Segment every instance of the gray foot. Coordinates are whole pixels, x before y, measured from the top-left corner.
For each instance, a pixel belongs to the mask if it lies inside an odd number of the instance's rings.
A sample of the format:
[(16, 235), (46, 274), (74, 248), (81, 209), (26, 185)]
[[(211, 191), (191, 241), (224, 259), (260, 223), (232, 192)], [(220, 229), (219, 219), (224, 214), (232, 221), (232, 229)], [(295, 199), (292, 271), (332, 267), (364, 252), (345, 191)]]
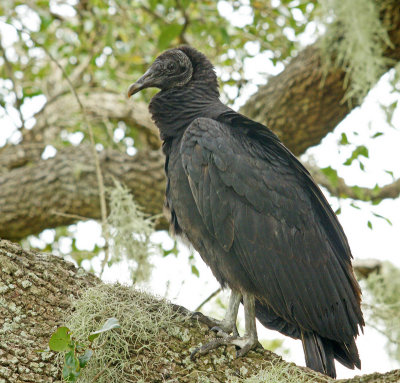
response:
[(256, 337), (245, 336), (241, 337), (236, 335), (231, 336), (226, 334), (225, 332), (221, 332), (222, 338), (217, 338), (209, 342), (202, 346), (195, 349), (191, 354), (190, 358), (193, 360), (195, 359), (196, 355), (203, 355), (207, 353), (212, 350), (224, 345), (235, 345), (237, 350), (236, 353), (236, 357), (241, 357), (245, 355), (249, 351), (255, 348), (260, 345)]
[(216, 333), (216, 335), (223, 338), (231, 334), (235, 336), (239, 336), (236, 326), (236, 324), (228, 322), (227, 320), (218, 320), (214, 318), (209, 317), (205, 315), (200, 312), (194, 312), (191, 317), (198, 320), (198, 321), (207, 325), (210, 329)]

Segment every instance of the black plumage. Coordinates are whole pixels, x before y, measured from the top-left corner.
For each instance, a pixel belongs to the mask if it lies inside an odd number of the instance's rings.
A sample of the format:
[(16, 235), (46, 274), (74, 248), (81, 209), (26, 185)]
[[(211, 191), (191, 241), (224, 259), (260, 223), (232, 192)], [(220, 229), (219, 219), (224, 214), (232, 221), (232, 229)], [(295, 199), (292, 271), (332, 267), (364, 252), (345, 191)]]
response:
[[(220, 102), (217, 79), (212, 65), (204, 55), (188, 46), (167, 51), (160, 55), (143, 77), (130, 87), (129, 96), (147, 87), (157, 87), (162, 90), (152, 98), (149, 109), (163, 139), (163, 150), (166, 157), (165, 169), (167, 177), (166, 206), (170, 214), (171, 226), (176, 233), (187, 237), (222, 285), (232, 289), (231, 303), (226, 317), (217, 329), (221, 333), (234, 333), (214, 345), (232, 343), (242, 348), (241, 355), (257, 345), (256, 327), (252, 323), (255, 315), (263, 325), (294, 338), (302, 340), (307, 366), (334, 377), (335, 373), (334, 358), (349, 368), (360, 367), (360, 361), (354, 339), (364, 324), (360, 304), (360, 289), (351, 267), (351, 252), (343, 229), (322, 193), (305, 168), (268, 128), (237, 113)], [(245, 304), (246, 334), (242, 337), (237, 336), (235, 322), (239, 300)], [(207, 352), (213, 345), (200, 348), (200, 353)]]

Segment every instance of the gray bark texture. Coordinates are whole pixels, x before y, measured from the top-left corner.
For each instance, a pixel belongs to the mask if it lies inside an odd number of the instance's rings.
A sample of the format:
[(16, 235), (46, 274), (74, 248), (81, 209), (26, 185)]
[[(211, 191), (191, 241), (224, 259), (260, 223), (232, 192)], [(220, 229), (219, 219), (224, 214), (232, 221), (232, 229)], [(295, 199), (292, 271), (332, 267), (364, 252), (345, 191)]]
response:
[[(0, 383), (45, 383), (59, 382), (61, 373), (55, 362), (55, 355), (51, 352), (37, 352), (46, 349), (51, 335), (57, 327), (62, 326), (73, 301), (89, 288), (102, 283), (99, 279), (56, 256), (24, 250), (17, 245), (0, 239)], [(201, 382), (205, 376), (208, 382), (228, 382), (227, 376), (244, 376), (249, 377), (260, 372), (261, 368), (273, 368), (278, 365), (284, 367), (288, 378), (298, 378), (298, 382), (330, 382), (334, 381), (308, 369), (284, 362), (280, 357), (267, 350), (257, 350), (240, 359), (231, 358), (226, 355), (235, 350), (221, 348), (189, 365), (184, 365), (183, 360), (189, 353), (188, 347), (196, 346), (210, 334), (206, 325), (200, 324), (195, 320), (187, 320), (183, 325), (187, 330), (189, 343), (172, 336), (168, 339), (167, 348), (163, 360), (163, 368), (143, 371), (141, 367), (131, 381), (138, 381), (142, 373), (143, 382)], [(395, 370), (384, 374), (377, 373), (339, 381), (351, 383), (388, 383), (400, 381), (400, 370)], [(138, 352), (134, 337), (132, 343), (132, 363), (142, 366), (145, 359), (145, 365), (152, 366), (153, 350), (143, 347)], [(172, 309), (182, 314), (188, 313), (183, 307), (172, 305)]]

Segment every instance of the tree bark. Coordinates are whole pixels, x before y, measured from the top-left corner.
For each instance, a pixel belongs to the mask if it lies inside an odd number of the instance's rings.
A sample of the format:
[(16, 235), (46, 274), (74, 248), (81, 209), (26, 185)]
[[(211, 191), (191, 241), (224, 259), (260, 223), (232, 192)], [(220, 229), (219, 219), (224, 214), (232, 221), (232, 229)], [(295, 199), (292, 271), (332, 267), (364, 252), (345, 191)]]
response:
[[(54, 352), (37, 352), (46, 349), (51, 335), (57, 327), (63, 326), (66, 314), (70, 309), (72, 300), (79, 298), (82, 292), (91, 287), (101, 284), (100, 280), (56, 256), (29, 251), (25, 251), (17, 245), (7, 241), (0, 240), (0, 290), (2, 294), (0, 301), (0, 383), (43, 383), (59, 382), (61, 372), (56, 366)], [(146, 372), (146, 382), (198, 382), (201, 376), (207, 376), (210, 382), (227, 382), (226, 376), (242, 374), (246, 371), (246, 377), (258, 373), (266, 362), (271, 368), (279, 363), (288, 367), (288, 374), (303, 377), (299, 382), (329, 382), (333, 380), (305, 368), (282, 362), (281, 358), (268, 350), (257, 350), (240, 359), (227, 358), (223, 348), (214, 351), (213, 357), (203, 357), (187, 368), (176, 368), (184, 364), (182, 355), (188, 354), (188, 343), (171, 336), (167, 345), (169, 350), (165, 354), (163, 369)], [(400, 370), (396, 370), (383, 374), (373, 374), (340, 381), (349, 383), (362, 382), (374, 383), (383, 382), (398, 382), (400, 378)], [(190, 347), (197, 346), (205, 337), (208, 331), (205, 325), (198, 326), (194, 319), (183, 323), (190, 335)], [(141, 347), (143, 356), (150, 359), (145, 363), (151, 365), (152, 351)], [(188, 311), (180, 306), (173, 306), (173, 310), (183, 313)], [(139, 363), (140, 356), (136, 352), (131, 363)], [(133, 343), (131, 349), (136, 350)]]
[(100, 282), (93, 276), (75, 268), (73, 264), (56, 257), (24, 250), (15, 244), (0, 240), (0, 379), (0, 383), (29, 382), (56, 382), (60, 375), (54, 365), (54, 354), (47, 352), (41, 353), (37, 351), (46, 349), (51, 333), (58, 327), (62, 325), (63, 313), (70, 308), (71, 299), (77, 298), (82, 290)]
[[(79, 217), (100, 219), (99, 197), (94, 160), (90, 148), (85, 145), (80, 146), (68, 148), (58, 152), (54, 158), (43, 160), (33, 165), (15, 169), (0, 176), (0, 238), (19, 240), (31, 234), (37, 234), (47, 228), (52, 228), (71, 224), (77, 221)], [(115, 179), (127, 186), (132, 192), (137, 202), (146, 208), (146, 212), (152, 215), (158, 214), (162, 211), (164, 191), (164, 160), (162, 154), (158, 151), (142, 151), (132, 157), (114, 150), (105, 150), (100, 155), (101, 167), (106, 187), (113, 187)], [(158, 229), (167, 228), (165, 219), (160, 219), (158, 223)]]

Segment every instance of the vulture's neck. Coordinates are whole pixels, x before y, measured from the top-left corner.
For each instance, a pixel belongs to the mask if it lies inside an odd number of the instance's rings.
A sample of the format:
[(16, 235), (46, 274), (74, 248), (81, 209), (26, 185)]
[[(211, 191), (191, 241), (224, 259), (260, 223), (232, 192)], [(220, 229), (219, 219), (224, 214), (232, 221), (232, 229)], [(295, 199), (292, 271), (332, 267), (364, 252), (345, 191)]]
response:
[(215, 118), (222, 112), (228, 108), (220, 102), (218, 89), (214, 82), (208, 82), (203, 79), (200, 81), (190, 81), (186, 86), (179, 88), (174, 88), (167, 90), (161, 91), (152, 98), (149, 109), (153, 119), (160, 131), (160, 136), (163, 141), (175, 138), (180, 138), (183, 134), (185, 130), (196, 118), (201, 117)]

